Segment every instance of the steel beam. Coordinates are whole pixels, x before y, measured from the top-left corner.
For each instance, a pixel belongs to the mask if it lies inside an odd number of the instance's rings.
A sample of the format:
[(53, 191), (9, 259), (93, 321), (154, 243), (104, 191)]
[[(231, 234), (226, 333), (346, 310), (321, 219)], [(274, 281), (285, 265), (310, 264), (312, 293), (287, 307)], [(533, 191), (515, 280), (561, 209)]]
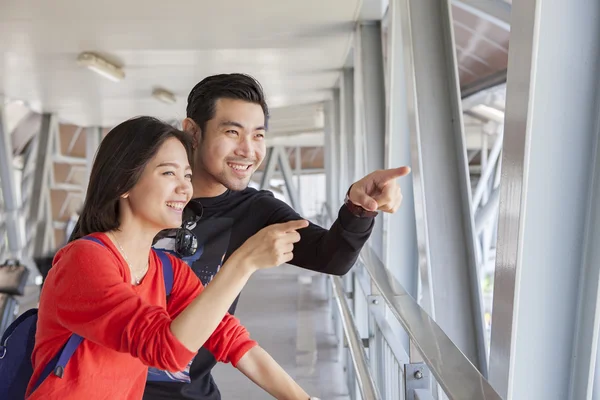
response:
[(86, 129), (86, 158), (87, 174), (86, 179), (84, 185), (84, 193), (86, 193), (93, 165), (98, 148), (102, 139), (102, 129), (99, 127), (91, 127)]
[(341, 130), (342, 148), (345, 153), (342, 165), (344, 172), (342, 179), (342, 187), (349, 188), (352, 183), (361, 178), (360, 176), (355, 176), (356, 153), (355, 150), (355, 135), (354, 80), (354, 68), (343, 68), (340, 87)]
[(326, 102), (324, 106), (324, 130), (325, 134), (324, 157), (324, 161), (326, 173), (326, 201), (330, 214), (333, 213), (340, 201), (337, 197), (336, 182), (337, 181), (335, 168), (336, 164), (335, 139), (336, 126), (337, 122), (335, 118), (335, 107), (334, 103), (335, 99)]
[(295, 148), (295, 175), (297, 178), (296, 180), (297, 184), (296, 186), (298, 193), (301, 193), (301, 187), (302, 165), (302, 158), (301, 147), (297, 146)]
[(491, 194), (488, 200), (485, 205), (478, 209), (477, 213), (475, 215), (476, 234), (479, 235), (488, 227), (493, 220), (497, 218), (499, 195), (499, 190), (495, 189)]
[(510, 23), (511, 19), (511, 4), (503, 0), (452, 0), (452, 4), (457, 7), (469, 12), (474, 15), (484, 20), (492, 23), (507, 31), (510, 31), (511, 25)]
[(404, 71), (413, 155), (413, 179), (417, 219), (423, 227), (418, 235), (419, 249), (428, 249), (430, 269), (421, 268), (422, 276), (430, 271), (436, 321), (454, 342), (483, 374), (487, 375), (487, 360), (485, 348), (482, 302), (475, 249), (476, 243), (470, 200), (470, 181), (466, 151), (462, 131), (462, 115), (456, 56), (454, 44), (450, 3), (433, 0), (393, 0), (398, 13), (403, 47)]
[(20, 209), (20, 188), (15, 177), (13, 161), (13, 149), (10, 133), (4, 128), (3, 108), (0, 103), (0, 184), (2, 188), (2, 192), (5, 218), (5, 226), (8, 243), (8, 252), (10, 257), (21, 258), (23, 250), (26, 244), (25, 225), (24, 219)]
[(61, 190), (66, 191), (75, 192), (79, 194), (83, 193), (84, 188), (77, 184), (69, 183), (55, 183), (50, 186), (52, 190)]
[(47, 241), (48, 225), (52, 220), (49, 191), (50, 183), (50, 168), (52, 168), (52, 157), (54, 140), (54, 135), (58, 134), (58, 127), (57, 122), (54, 116), (50, 114), (43, 114), (42, 119), (40, 132), (38, 134), (38, 142), (34, 177), (30, 202), (29, 219), (34, 227), (33, 245), (29, 250), (29, 254), (35, 257), (44, 255), (47, 250), (46, 245)]
[(260, 185), (261, 190), (270, 190), (270, 182), (273, 176), (277, 162), (277, 153), (274, 146), (267, 148), (267, 153), (265, 157), (265, 166), (263, 174), (261, 178)]
[(333, 91), (334, 107), (335, 129), (334, 142), (336, 178), (334, 182), (335, 186), (335, 193), (337, 201), (333, 204), (337, 205), (341, 203), (348, 189), (344, 182), (344, 168), (345, 158), (346, 158), (342, 143), (343, 142), (342, 137), (344, 133), (342, 130), (342, 113), (341, 106), (342, 108), (341, 89), (336, 87)]
[[(411, 147), (411, 123), (410, 113), (407, 101), (407, 89), (404, 71), (404, 48), (402, 32), (402, 21), (401, 10), (396, 2), (391, 1), (389, 10), (390, 20), (388, 31), (388, 56), (387, 60), (388, 80), (388, 96), (385, 143), (385, 168), (392, 168), (412, 164), (411, 151), (415, 154), (418, 150)], [(384, 263), (392, 272), (408, 293), (416, 299), (418, 295), (417, 289), (418, 285), (419, 251), (418, 247), (413, 179), (409, 176), (401, 179), (400, 183), (402, 188), (403, 200), (401, 208), (394, 214), (384, 216), (385, 229), (384, 240), (385, 252)], [(405, 349), (409, 349), (408, 335), (404, 340)], [(425, 252), (426, 248), (420, 251)]]
[(600, 322), (599, 307), (600, 251), (600, 154), (599, 150), (600, 80), (600, 2), (585, 0), (562, 2), (523, 0), (513, 3), (511, 42), (509, 52), (505, 127), (500, 190), (500, 207), (493, 310), (490, 362), (490, 381), (503, 398), (516, 399), (573, 400), (596, 398), (600, 393), (592, 393)]
[[(73, 150), (76, 143), (81, 135), (82, 131), (83, 131), (83, 127), (78, 127), (70, 141), (67, 150), (67, 154), (71, 154)], [(56, 149), (57, 153), (61, 153), (61, 149), (60, 146), (57, 146)], [(60, 138), (60, 135), (57, 135), (57, 138)]]
[(53, 162), (63, 164), (71, 164), (83, 166), (88, 166), (88, 162), (87, 158), (80, 157), (66, 156), (59, 154), (53, 156)]
[(298, 214), (303, 215), (299, 194), (297, 189), (294, 184), (293, 175), (292, 169), (289, 162), (289, 158), (286, 152), (283, 147), (277, 147), (273, 149), (275, 149), (278, 160), (279, 169), (283, 176), (283, 178), (287, 191), (292, 206)]
[[(377, 22), (363, 22), (359, 24), (357, 29), (355, 49), (355, 65), (357, 81), (355, 85), (357, 93), (355, 97), (355, 112), (360, 115), (360, 124), (356, 124), (360, 140), (357, 148), (362, 149), (363, 163), (363, 175), (385, 167), (385, 115), (386, 115), (381, 23)], [(370, 244), (378, 256), (383, 260), (383, 217), (378, 215), (370, 240)]]
[[(38, 136), (35, 134), (31, 141), (28, 145), (23, 156), (24, 163), (23, 164), (23, 168), (21, 176), (21, 197), (22, 207), (21, 211), (23, 216), (29, 215), (29, 208), (33, 182), (35, 169), (35, 157), (37, 154), (37, 142)], [(30, 221), (26, 220), (25, 226), (27, 231), (27, 227)]]

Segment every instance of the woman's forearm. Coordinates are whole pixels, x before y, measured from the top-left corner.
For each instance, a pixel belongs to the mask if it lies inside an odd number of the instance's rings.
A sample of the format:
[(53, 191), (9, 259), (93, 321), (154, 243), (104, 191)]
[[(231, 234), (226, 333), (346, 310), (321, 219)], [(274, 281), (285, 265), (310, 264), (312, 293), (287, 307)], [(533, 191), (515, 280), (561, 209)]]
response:
[(170, 328), (174, 336), (187, 348), (192, 351), (196, 351), (202, 347), (215, 330), (226, 314), (228, 310), (252, 274), (254, 270), (237, 257), (232, 256), (222, 267), (210, 283), (172, 322)]
[(278, 400), (309, 400), (309, 396), (282, 368), (266, 351), (258, 346), (250, 350), (241, 358), (236, 367), (250, 379), (267, 392)]

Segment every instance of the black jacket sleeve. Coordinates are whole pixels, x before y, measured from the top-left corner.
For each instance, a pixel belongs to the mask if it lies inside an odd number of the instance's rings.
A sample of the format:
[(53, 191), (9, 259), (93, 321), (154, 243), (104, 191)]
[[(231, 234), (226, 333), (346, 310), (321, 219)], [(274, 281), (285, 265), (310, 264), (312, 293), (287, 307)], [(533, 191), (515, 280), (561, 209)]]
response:
[[(300, 242), (296, 243), (294, 249), (294, 259), (289, 263), (310, 270), (340, 276), (346, 274), (352, 267), (356, 261), (361, 250), (371, 234), (374, 224), (374, 217), (359, 218), (353, 215), (344, 204), (339, 210), (338, 217), (329, 230), (323, 228), (312, 223), (306, 228), (299, 231), (301, 238)], [(301, 219), (303, 218), (287, 204), (275, 198), (269, 193), (270, 195), (260, 197), (261, 207), (265, 207), (269, 214), (267, 225)]]

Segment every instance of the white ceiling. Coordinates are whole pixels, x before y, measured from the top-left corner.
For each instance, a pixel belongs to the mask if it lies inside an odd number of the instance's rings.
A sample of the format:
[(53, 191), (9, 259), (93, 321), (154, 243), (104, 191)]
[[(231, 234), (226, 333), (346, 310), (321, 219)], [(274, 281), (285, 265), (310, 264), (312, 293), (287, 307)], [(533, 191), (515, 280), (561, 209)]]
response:
[[(23, 100), (35, 111), (54, 112), (63, 121), (82, 126), (100, 125), (109, 127), (133, 116), (146, 114), (169, 120), (184, 118), (187, 94), (195, 84), (208, 75), (227, 72), (245, 72), (253, 75), (263, 84), (271, 109), (317, 103), (328, 98), (343, 66), (351, 44), (354, 23), (360, 11), (360, 0), (306, 0), (302, 1), (262, 0), (247, 1), (233, 0), (209, 1), (107, 0), (103, 2), (75, 0), (1, 0), (0, 5), (0, 93), (9, 98)], [(111, 82), (76, 64), (77, 55), (84, 51), (96, 52), (125, 67), (126, 79), (119, 83)], [(175, 105), (164, 105), (151, 97), (152, 89), (159, 85), (175, 93), (178, 101)], [(316, 117), (303, 109), (306, 121), (299, 120), (282, 124), (287, 129), (300, 130)]]

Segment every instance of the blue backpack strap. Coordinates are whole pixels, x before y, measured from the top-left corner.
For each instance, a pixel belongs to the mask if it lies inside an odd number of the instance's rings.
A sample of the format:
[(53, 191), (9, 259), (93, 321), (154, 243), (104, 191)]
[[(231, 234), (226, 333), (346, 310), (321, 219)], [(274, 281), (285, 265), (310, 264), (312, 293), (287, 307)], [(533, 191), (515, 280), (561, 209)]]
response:
[(163, 251), (154, 249), (159, 258), (162, 264), (162, 268), (166, 292), (167, 297), (170, 296), (172, 290), (174, 277), (172, 265), (171, 260), (167, 253)]
[(46, 378), (52, 373), (62, 379), (66, 365), (84, 338), (76, 334), (72, 334), (63, 348), (58, 354), (58, 360), (56, 360), (57, 356), (50, 362), (45, 367), (33, 388), (33, 391), (37, 389)]
[(58, 360), (54, 369), (54, 374), (59, 377), (62, 378), (63, 373), (67, 363), (72, 356), (83, 339), (84, 338), (76, 334), (72, 334), (59, 356)]
[(91, 236), (85, 236), (80, 239), (82, 239), (92, 241), (97, 243), (104, 247), (106, 247), (104, 243), (99, 239)]
[[(33, 389), (34, 390), (53, 372), (57, 377), (62, 378), (66, 365), (84, 338), (76, 334), (72, 334), (63, 348), (52, 361), (47, 364), (37, 381)], [(92, 241), (97, 243), (104, 247), (106, 247), (104, 243), (97, 238), (89, 236), (85, 236), (80, 239)]]

